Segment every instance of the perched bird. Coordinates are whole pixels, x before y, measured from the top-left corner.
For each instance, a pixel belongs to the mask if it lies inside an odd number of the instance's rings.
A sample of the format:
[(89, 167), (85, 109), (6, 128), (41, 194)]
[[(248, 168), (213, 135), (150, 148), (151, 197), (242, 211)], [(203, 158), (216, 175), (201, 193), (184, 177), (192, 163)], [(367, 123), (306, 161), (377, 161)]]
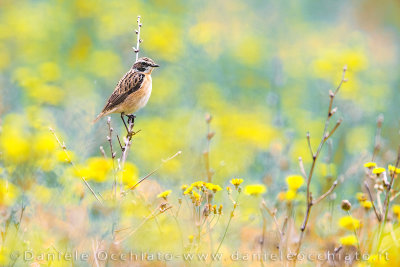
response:
[(151, 58), (143, 57), (137, 60), (126, 74), (121, 78), (100, 114), (96, 118), (93, 123), (97, 122), (101, 118), (112, 113), (121, 113), (121, 117), (128, 132), (129, 132), (124, 119), (124, 115), (128, 117), (128, 121), (134, 121), (135, 115), (132, 114), (146, 105), (150, 97), (152, 89), (152, 81), (151, 74), (154, 68), (159, 67)]

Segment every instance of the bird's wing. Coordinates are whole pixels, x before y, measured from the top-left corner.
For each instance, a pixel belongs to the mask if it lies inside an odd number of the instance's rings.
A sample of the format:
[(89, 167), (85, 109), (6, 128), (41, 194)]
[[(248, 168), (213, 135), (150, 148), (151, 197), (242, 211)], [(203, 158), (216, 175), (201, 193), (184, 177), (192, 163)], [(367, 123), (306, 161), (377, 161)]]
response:
[(131, 71), (128, 71), (124, 76), (118, 83), (114, 91), (108, 100), (107, 103), (103, 109), (102, 113), (112, 109), (124, 101), (127, 97), (127, 96), (136, 91), (140, 89), (142, 85), (144, 80), (145, 74)]

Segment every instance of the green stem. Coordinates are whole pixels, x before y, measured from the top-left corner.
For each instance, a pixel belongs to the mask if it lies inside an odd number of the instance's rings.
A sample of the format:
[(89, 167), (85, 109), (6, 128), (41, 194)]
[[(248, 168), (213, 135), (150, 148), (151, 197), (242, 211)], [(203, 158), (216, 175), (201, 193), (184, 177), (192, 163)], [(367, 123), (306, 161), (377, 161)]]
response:
[[(355, 238), (356, 236), (357, 243), (357, 247), (359, 252), (361, 253), (360, 244), (357, 234), (356, 229), (354, 222), (351, 224), (353, 224), (354, 232)], [(348, 214), (352, 219), (353, 217), (350, 212), (351, 211), (347, 211)]]
[(220, 243), (217, 249), (215, 254), (218, 254), (219, 251), (225, 238), (230, 225), (233, 217), (234, 211), (236, 210), (237, 206), (238, 199), (240, 194), (240, 190), (237, 196), (236, 201), (235, 200), (234, 206), (230, 215), (230, 216), (227, 226), (223, 235)]

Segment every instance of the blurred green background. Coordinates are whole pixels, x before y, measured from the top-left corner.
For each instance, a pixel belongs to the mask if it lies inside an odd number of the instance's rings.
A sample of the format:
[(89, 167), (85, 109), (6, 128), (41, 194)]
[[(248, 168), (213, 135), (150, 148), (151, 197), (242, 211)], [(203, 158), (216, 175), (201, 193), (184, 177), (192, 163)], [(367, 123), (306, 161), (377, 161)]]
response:
[[(135, 56), (132, 49), (136, 42), (136, 16), (141, 14), (143, 24), (140, 56), (149, 56), (162, 66), (153, 73), (153, 92), (147, 107), (137, 113), (136, 129), (143, 130), (134, 139), (129, 161), (137, 165), (136, 176), (143, 176), (158, 165), (160, 161), (182, 149), (182, 156), (168, 164), (152, 178), (166, 186), (173, 186), (205, 178), (203, 152), (206, 148), (206, 132), (205, 113), (213, 115), (211, 130), (217, 132), (211, 144), (211, 166), (215, 170), (214, 181), (222, 184), (232, 177), (243, 177), (254, 183), (266, 183), (270, 191), (283, 190), (285, 175), (299, 173), (297, 157), (302, 156), (307, 165), (310, 161), (305, 135), (310, 130), (313, 146), (318, 145), (329, 100), (328, 91), (339, 83), (344, 64), (348, 66), (347, 80), (336, 99), (339, 110), (335, 116), (344, 118), (342, 125), (324, 151), (317, 177), (324, 187), (324, 177), (341, 175), (353, 164), (371, 157), (378, 114), (384, 114), (382, 162), (392, 161), (399, 138), (399, 17), (400, 5), (398, 1), (314, 1), (101, 1), (97, 0), (75, 1), (30, 1), (0, 0), (0, 33), (1, 155), (5, 169), (41, 159), (39, 166), (31, 176), (50, 179), (60, 174), (53, 171), (52, 158), (45, 158), (45, 154), (57, 146), (47, 139), (49, 126), (55, 128), (75, 155), (75, 162), (83, 164), (90, 157), (100, 157), (99, 146), (107, 147), (106, 118), (94, 125), (90, 123), (99, 112), (119, 79), (133, 64)], [(338, 192), (359, 190), (359, 176), (355, 175), (346, 179)], [(112, 123), (118, 133), (123, 134), (124, 130), (118, 115), (112, 115)], [(26, 180), (27, 172), (17, 175)]]
[[(9, 253), (14, 248), (50, 249), (54, 247), (67, 251), (75, 247), (90, 250), (94, 240), (112, 240), (116, 227), (138, 226), (162, 200), (156, 194), (172, 188), (170, 199), (175, 210), (182, 191), (179, 186), (207, 179), (203, 153), (207, 148), (207, 133), (206, 114), (212, 114), (211, 130), (216, 133), (210, 144), (210, 163), (214, 171), (213, 182), (225, 189), (231, 178), (244, 178), (243, 186), (251, 184), (266, 184), (267, 192), (264, 196), (268, 203), (283, 203), (287, 175), (300, 173), (297, 157), (302, 156), (307, 171), (312, 162), (305, 137), (309, 130), (314, 151), (321, 137), (329, 101), (328, 91), (336, 88), (341, 78), (343, 66), (348, 65), (347, 81), (340, 90), (334, 104), (338, 108), (329, 129), (342, 117), (343, 123), (325, 146), (316, 168), (311, 188), (314, 196), (320, 196), (338, 177), (339, 183), (333, 196), (316, 213), (318, 223), (310, 234), (311, 246), (322, 245), (328, 239), (335, 247), (338, 235), (331, 214), (344, 197), (355, 203), (355, 192), (361, 191), (365, 170), (362, 163), (371, 161), (378, 116), (384, 116), (381, 145), (376, 162), (381, 167), (394, 162), (399, 141), (400, 1), (311, 1), (251, 1), (227, 0), (223, 1), (165, 0), (136, 1), (76, 0), (0, 0), (0, 212), (1, 231), (8, 232), (0, 247), (0, 265), (7, 263)], [(79, 178), (85, 176), (96, 191), (106, 200), (111, 199), (112, 162), (101, 157), (100, 145), (109, 156), (107, 118), (91, 124), (119, 80), (134, 63), (135, 55), (132, 48), (136, 43), (135, 31), (137, 15), (141, 15), (143, 25), (140, 55), (152, 58), (162, 66), (153, 72), (153, 91), (148, 105), (137, 113), (135, 129), (142, 131), (135, 136), (122, 179), (129, 187), (179, 150), (182, 154), (166, 164), (138, 188), (139, 192), (115, 209), (108, 207), (100, 209)], [(175, 240), (165, 240), (165, 236), (180, 236), (192, 245), (195, 229), (189, 208), (181, 212), (181, 225), (177, 227), (169, 212), (161, 215), (159, 221), (146, 224), (128, 244), (132, 249), (143, 250), (151, 248), (177, 251), (180, 244)], [(253, 248), (262, 223), (259, 197), (243, 196), (222, 249)], [(230, 217), (232, 204), (225, 190), (215, 194), (215, 204), (225, 204), (220, 223), (215, 227), (214, 240), (220, 240)], [(51, 126), (67, 146), (78, 169), (73, 169), (65, 161), (65, 156), (49, 130)], [(303, 185), (296, 196), (300, 209), (291, 215), (296, 219), (301, 218), (304, 211), (305, 189)], [(118, 114), (111, 116), (115, 134), (124, 135), (125, 130)], [(299, 229), (300, 220), (294, 220), (293, 229)], [(5, 227), (11, 220), (16, 224), (13, 229)], [(27, 206), (21, 225), (19, 214)]]

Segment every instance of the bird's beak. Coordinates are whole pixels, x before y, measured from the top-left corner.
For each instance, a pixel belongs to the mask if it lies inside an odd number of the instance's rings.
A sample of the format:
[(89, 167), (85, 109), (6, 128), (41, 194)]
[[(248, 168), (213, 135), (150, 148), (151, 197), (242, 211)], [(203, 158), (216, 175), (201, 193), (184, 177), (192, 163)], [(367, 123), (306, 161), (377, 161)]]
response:
[(153, 64), (152, 67), (159, 67), (161, 66), (157, 64)]

